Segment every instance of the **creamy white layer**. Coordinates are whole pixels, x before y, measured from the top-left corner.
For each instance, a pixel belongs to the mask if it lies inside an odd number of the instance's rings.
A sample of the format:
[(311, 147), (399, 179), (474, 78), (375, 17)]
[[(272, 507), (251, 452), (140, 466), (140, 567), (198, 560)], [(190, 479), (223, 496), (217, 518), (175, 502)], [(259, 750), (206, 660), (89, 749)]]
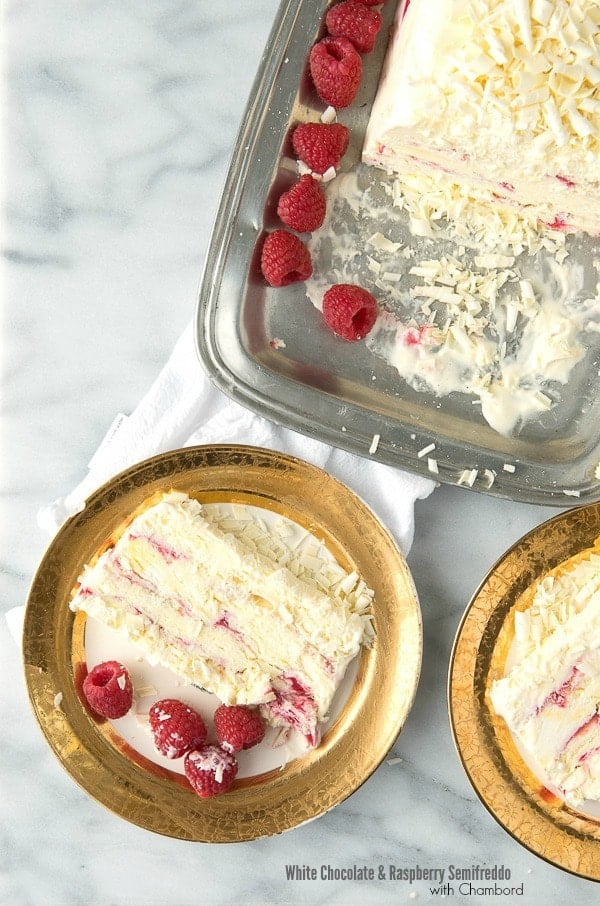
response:
[(555, 228), (600, 233), (600, 8), (596, 0), (437, 0), (434, 12), (430, 0), (400, 2), (365, 139), (363, 161), (399, 173), (445, 173), (459, 183), (490, 190), (509, 203), (539, 209), (539, 218)]
[[(328, 189), (328, 211), (322, 227), (310, 238), (309, 247), (315, 270), (306, 284), (306, 293), (315, 307), (321, 310), (324, 293), (332, 283), (354, 282), (370, 290), (380, 302), (380, 315), (365, 344), (372, 353), (392, 365), (414, 389), (441, 397), (469, 393), (492, 429), (509, 436), (537, 423), (547, 426), (564, 416), (566, 399), (580, 395), (577, 389), (566, 394), (564, 388), (590, 365), (573, 372), (595, 342), (600, 313), (600, 285), (592, 259), (581, 265), (565, 251), (567, 239), (562, 233), (540, 230), (514, 208), (485, 208), (484, 201), (467, 204), (464, 197), (455, 205), (456, 220), (441, 222), (436, 215), (448, 199), (442, 191), (419, 196), (416, 188), (402, 207), (396, 191), (397, 177), (378, 178), (373, 170), (363, 165), (346, 174), (339, 174)], [(462, 235), (458, 230), (468, 222), (477, 229)], [(416, 225), (426, 240), (414, 239)], [(556, 417), (547, 413), (559, 404)]]
[(490, 699), (495, 710), (506, 722), (513, 735), (544, 773), (546, 781), (572, 805), (578, 806), (586, 800), (600, 800), (600, 557), (594, 553), (561, 574), (548, 577), (540, 583), (530, 608), (515, 614), (515, 641), (506, 675), (491, 686)]
[(199, 502), (182, 493), (170, 492), (136, 516), (111, 548), (84, 570), (71, 603), (72, 610), (82, 610), (108, 627), (121, 630), (138, 647), (149, 662), (169, 668), (186, 680), (216, 694), (222, 702), (261, 705), (266, 718), (273, 724), (299, 730), (313, 746), (318, 740), (318, 728), (349, 663), (371, 636), (369, 609), (373, 594), (355, 573), (347, 573), (331, 558), (321, 558), (299, 548), (295, 556), (283, 542), (250, 517), (208, 521)]

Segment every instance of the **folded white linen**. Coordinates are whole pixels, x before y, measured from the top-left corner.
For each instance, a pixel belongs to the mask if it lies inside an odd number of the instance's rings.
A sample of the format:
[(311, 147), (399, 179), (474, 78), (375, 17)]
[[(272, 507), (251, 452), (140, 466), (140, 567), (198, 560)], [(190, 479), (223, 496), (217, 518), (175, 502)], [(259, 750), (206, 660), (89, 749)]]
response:
[[(410, 549), (414, 533), (414, 507), (416, 500), (426, 498), (436, 486), (434, 481), (333, 447), (276, 424), (254, 413), (230, 399), (211, 383), (204, 370), (195, 349), (193, 324), (190, 323), (180, 337), (167, 362), (146, 394), (131, 414), (117, 416), (89, 464), (88, 472), (80, 483), (65, 496), (42, 508), (38, 515), (38, 525), (51, 536), (69, 516), (81, 510), (90, 494), (120, 471), (155, 454), (186, 446), (215, 443), (241, 443), (284, 452), (320, 467), (349, 487), (369, 506), (387, 528), (405, 555)], [(12, 633), (19, 636), (23, 608), (15, 608), (6, 615)]]

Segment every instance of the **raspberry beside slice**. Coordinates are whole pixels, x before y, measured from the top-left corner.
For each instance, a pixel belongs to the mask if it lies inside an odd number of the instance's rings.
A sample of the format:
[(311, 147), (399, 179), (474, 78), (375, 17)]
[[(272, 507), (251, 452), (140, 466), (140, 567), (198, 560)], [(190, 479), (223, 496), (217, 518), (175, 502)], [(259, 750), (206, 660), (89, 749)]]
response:
[(131, 707), (133, 699), (133, 687), (130, 676), (125, 666), (114, 660), (101, 663), (95, 666), (87, 674), (82, 685), (83, 694), (93, 711), (105, 718), (116, 719), (123, 717)]
[(336, 108), (348, 107), (352, 102), (358, 90), (362, 76), (362, 57), (348, 38), (329, 36), (322, 39), (311, 49), (309, 57), (309, 68), (315, 88), (322, 101)]
[(309, 122), (297, 125), (292, 134), (292, 144), (294, 152), (312, 171), (321, 175), (331, 168), (337, 169), (342, 158), (348, 148), (349, 140), (349, 129), (341, 123), (319, 123)]
[(302, 233), (315, 231), (322, 225), (326, 211), (326, 201), (324, 193), (318, 181), (309, 175), (303, 175), (290, 189), (282, 194), (278, 203), (277, 212), (282, 222), (292, 229)]
[(266, 237), (261, 255), (261, 269), (265, 278), (270, 285), (276, 287), (282, 287), (296, 282), (305, 280), (312, 275), (312, 265), (309, 251), (299, 238), (285, 230), (276, 230)]
[(376, 38), (383, 24), (383, 20), (380, 12), (357, 0), (342, 0), (327, 11), (325, 22), (330, 35), (348, 38), (359, 53), (367, 54), (373, 50)]
[(225, 792), (230, 789), (238, 770), (238, 764), (234, 755), (219, 746), (209, 744), (191, 750), (186, 753), (184, 760), (184, 772), (194, 791), (202, 798), (209, 798)]
[(378, 310), (376, 299), (366, 290), (358, 286), (350, 284), (336, 284), (327, 290), (323, 298), (322, 313), (327, 324), (336, 334), (349, 341), (356, 341), (364, 338), (372, 329), (377, 318)]
[(155, 746), (158, 752), (170, 759), (182, 757), (188, 750), (203, 745), (207, 737), (207, 731), (204, 722), (199, 714), (183, 702), (177, 699), (162, 699), (152, 705), (149, 712), (149, 721), (153, 736)]
[(220, 705), (214, 713), (214, 721), (218, 739), (222, 747), (230, 752), (235, 752), (253, 747), (263, 740), (265, 733), (265, 722), (258, 712), (248, 707), (240, 705)]

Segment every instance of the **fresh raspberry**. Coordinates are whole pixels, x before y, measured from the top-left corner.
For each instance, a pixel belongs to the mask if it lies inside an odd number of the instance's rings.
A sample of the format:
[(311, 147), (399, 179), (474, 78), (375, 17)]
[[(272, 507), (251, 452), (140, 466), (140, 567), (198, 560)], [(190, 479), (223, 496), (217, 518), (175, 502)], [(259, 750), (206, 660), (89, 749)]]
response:
[(348, 148), (349, 140), (349, 129), (341, 123), (319, 123), (309, 122), (298, 125), (292, 134), (292, 145), (295, 153), (312, 171), (321, 175), (331, 168), (337, 169), (342, 158)]
[(288, 227), (302, 233), (315, 231), (322, 225), (326, 211), (326, 201), (324, 193), (318, 181), (310, 175), (303, 175), (290, 189), (282, 194), (278, 202), (277, 213), (280, 218)]
[(329, 9), (326, 15), (325, 22), (330, 35), (348, 38), (359, 53), (367, 54), (373, 50), (376, 38), (383, 24), (383, 20), (380, 12), (357, 0), (344, 0)]
[(177, 699), (162, 699), (152, 705), (149, 712), (149, 721), (157, 751), (168, 758), (180, 758), (189, 750), (203, 745), (207, 737), (207, 731), (204, 722), (199, 714), (183, 702)]
[(124, 716), (131, 707), (133, 699), (133, 687), (131, 679), (126, 667), (116, 661), (107, 661), (97, 665), (88, 672), (83, 682), (82, 687), (85, 697), (92, 710), (103, 717), (111, 719), (117, 719)]
[(214, 722), (218, 739), (222, 747), (230, 752), (237, 752), (243, 749), (248, 749), (261, 742), (265, 734), (265, 722), (257, 711), (243, 705), (220, 705), (214, 713)]
[(348, 38), (342, 37), (327, 36), (312, 47), (309, 57), (309, 68), (315, 88), (322, 101), (336, 108), (348, 107), (352, 102), (358, 90), (362, 76), (362, 58)]
[[(387, 0), (355, 0), (365, 6), (370, 7), (378, 5), (384, 5)], [(411, 0), (407, 0), (407, 6), (410, 1)]]
[(184, 772), (194, 791), (202, 798), (209, 798), (225, 792), (231, 787), (238, 770), (238, 764), (234, 755), (219, 746), (209, 744), (191, 750), (186, 753), (184, 760)]
[(261, 255), (261, 270), (268, 283), (273, 286), (280, 287), (296, 282), (305, 280), (312, 275), (312, 265), (309, 251), (299, 238), (285, 230), (275, 230), (266, 237)]
[(358, 286), (347, 284), (336, 284), (328, 289), (324, 295), (322, 310), (324, 318), (329, 327), (337, 334), (347, 340), (352, 341), (363, 339), (370, 331), (374, 325), (378, 314), (378, 308), (376, 300), (369, 292)]

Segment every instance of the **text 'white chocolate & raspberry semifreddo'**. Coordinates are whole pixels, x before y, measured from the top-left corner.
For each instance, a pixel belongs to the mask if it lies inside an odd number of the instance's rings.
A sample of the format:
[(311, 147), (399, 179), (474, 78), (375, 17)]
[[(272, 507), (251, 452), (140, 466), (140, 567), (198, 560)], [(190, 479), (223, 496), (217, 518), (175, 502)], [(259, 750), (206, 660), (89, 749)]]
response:
[(343, 570), (331, 556), (317, 557), (313, 547), (292, 549), (250, 513), (250, 507), (232, 507), (229, 515), (212, 518), (197, 500), (174, 490), (146, 503), (111, 546), (84, 570), (70, 605), (73, 610), (81, 610), (108, 627), (122, 631), (150, 663), (170, 669), (185, 680), (215, 694), (223, 703), (260, 705), (264, 716), (271, 724), (299, 732), (310, 746), (318, 744), (320, 724), (327, 718), (330, 704), (350, 662), (372, 638), (371, 609), (373, 593), (356, 573)]
[(513, 736), (549, 788), (556, 792), (569, 804), (578, 807), (587, 800), (600, 800), (600, 541), (595, 547), (569, 559), (537, 584), (529, 606), (514, 612), (514, 639), (510, 647), (504, 676), (492, 683), (489, 697), (495, 712), (504, 719)]
[(557, 229), (600, 234), (600, 6), (596, 0), (435, 0), (403, 0), (399, 6), (365, 140), (363, 161), (398, 173), (447, 175), (457, 183), (492, 191), (498, 199), (536, 211), (540, 220)]

